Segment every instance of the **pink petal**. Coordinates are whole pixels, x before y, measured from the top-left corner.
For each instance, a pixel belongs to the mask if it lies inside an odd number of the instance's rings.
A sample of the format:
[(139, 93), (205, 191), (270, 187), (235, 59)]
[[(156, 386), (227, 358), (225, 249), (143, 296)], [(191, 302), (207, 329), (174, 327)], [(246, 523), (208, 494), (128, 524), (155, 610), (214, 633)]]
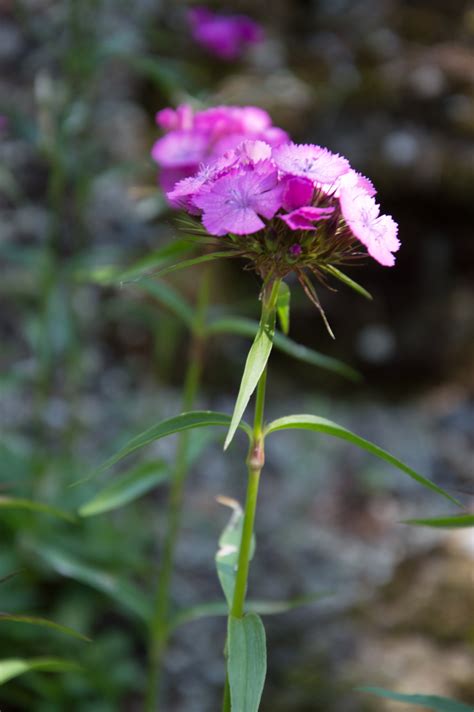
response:
[(278, 216), (293, 230), (314, 230), (315, 228), (314, 222), (324, 219), (328, 219), (334, 211), (334, 208), (330, 207), (326, 208), (319, 208), (310, 206), (306, 206), (293, 211), (290, 213)]
[(341, 176), (350, 170), (349, 162), (344, 157), (332, 153), (327, 149), (317, 145), (288, 143), (276, 148), (273, 153), (274, 161), (280, 170), (294, 176), (306, 177), (318, 184), (332, 184)]
[(153, 146), (151, 154), (153, 159), (162, 167), (173, 167), (186, 166), (198, 164), (205, 158), (208, 147), (208, 139), (205, 134), (195, 131), (190, 131), (180, 130), (169, 133), (157, 141)]
[(306, 178), (290, 177), (284, 182), (283, 199), (283, 206), (285, 210), (291, 211), (311, 203), (314, 192), (313, 182)]

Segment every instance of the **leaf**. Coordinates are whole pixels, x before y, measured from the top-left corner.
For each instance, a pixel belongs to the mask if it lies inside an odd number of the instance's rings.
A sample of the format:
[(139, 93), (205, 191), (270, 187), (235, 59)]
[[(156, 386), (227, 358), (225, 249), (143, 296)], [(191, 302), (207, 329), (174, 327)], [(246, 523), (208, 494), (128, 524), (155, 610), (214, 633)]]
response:
[(73, 672), (80, 671), (81, 667), (73, 662), (56, 658), (44, 658), (26, 659), (12, 658), (8, 659), (0, 660), (0, 685), (20, 675), (30, 671), (61, 672)]
[(378, 457), (404, 472), (423, 486), (442, 495), (459, 506), (459, 502), (438, 486), (428, 479), (424, 477), (380, 447), (365, 439), (360, 437), (343, 427), (327, 419), (307, 414), (301, 415), (292, 415), (280, 418), (269, 424), (265, 431), (265, 435), (281, 430), (290, 429), (304, 429), (327, 434), (350, 442)]
[(40, 513), (48, 514), (55, 517), (71, 522), (75, 522), (76, 520), (73, 514), (70, 513), (45, 503), (19, 498), (13, 498), (4, 496), (0, 496), (0, 508), (9, 509), (22, 509)]
[[(222, 533), (219, 539), (219, 548), (216, 554), (215, 559), (218, 577), (225, 595), (229, 611), (232, 606), (240, 545), (241, 541), (244, 516), (243, 511), (239, 503), (235, 500), (224, 498), (220, 498), (220, 502), (232, 508), (233, 512), (229, 521)], [(255, 540), (252, 536), (252, 546), (250, 554), (250, 560), (253, 556), (255, 551)]]
[(258, 712), (261, 697), (264, 685), (267, 665), (266, 660), (266, 644), (265, 631), (261, 620), (256, 614), (250, 613), (241, 618), (229, 617), (227, 642), (228, 648), (228, 659), (227, 664), (232, 708), (232, 712)]
[(199, 264), (212, 261), (223, 258), (228, 258), (237, 256), (238, 253), (234, 253), (228, 250), (229, 251), (218, 251), (206, 254), (198, 257), (185, 260), (153, 273), (153, 276), (163, 276), (167, 274)]
[[(323, 369), (333, 372), (356, 382), (362, 380), (361, 375), (349, 366), (338, 360), (327, 356), (298, 343), (278, 332), (274, 333), (274, 348), (298, 360)], [(207, 334), (213, 334), (230, 333), (253, 338), (257, 332), (258, 328), (258, 322), (247, 318), (230, 316), (217, 319), (209, 324), (207, 328)]]
[(275, 310), (273, 309), (267, 312), (263, 312), (257, 333), (248, 354), (245, 365), (236, 402), (234, 408), (232, 419), (226, 438), (224, 446), (224, 451), (229, 446), (238, 427), (250, 399), (257, 386), (259, 380), (265, 368), (272, 349), (273, 341), (275, 330)]
[(110, 484), (100, 491), (79, 509), (79, 513), (83, 518), (119, 508), (133, 501), (168, 479), (169, 473), (167, 466), (163, 461), (143, 463), (117, 478)]
[(276, 305), (278, 318), (281, 330), (286, 336), (289, 332), (290, 322), (290, 304), (291, 294), (289, 286), (283, 281), (280, 284), (277, 299), (277, 303)]
[(163, 282), (156, 280), (145, 279), (138, 280), (137, 286), (158, 301), (162, 305), (169, 309), (169, 310), (189, 327), (192, 326), (194, 316), (192, 307), (186, 301), (173, 287)]
[(376, 687), (358, 687), (358, 691), (371, 693), (380, 697), (426, 708), (435, 712), (474, 712), (474, 707), (466, 705), (452, 699), (438, 696), (415, 694), (410, 695), (398, 693)]
[(185, 253), (190, 251), (192, 247), (187, 240), (182, 239), (173, 241), (139, 259), (131, 266), (125, 269), (119, 265), (106, 265), (95, 267), (89, 271), (81, 270), (77, 276), (82, 279), (88, 279), (104, 286), (121, 284), (147, 274), (152, 271), (162, 267), (177, 257)]
[(8, 622), (21, 623), (43, 627), (49, 628), (86, 642), (90, 642), (89, 638), (74, 630), (68, 627), (40, 617), (17, 614), (12, 614), (0, 613), (0, 623), (4, 621)]
[(149, 601), (137, 587), (120, 577), (77, 559), (69, 553), (51, 547), (39, 546), (34, 549), (36, 556), (42, 560), (59, 575), (79, 581), (101, 592), (117, 602), (123, 607), (134, 613), (137, 617), (145, 621), (149, 619), (151, 608)]
[[(249, 612), (261, 615), (277, 615), (302, 607), (311, 605), (331, 594), (324, 592), (283, 601), (261, 600), (247, 600), (245, 605)], [(175, 615), (170, 624), (170, 628), (174, 629), (186, 623), (208, 617), (221, 616), (228, 616), (229, 608), (226, 602), (216, 601), (196, 605), (182, 610)]]
[(330, 265), (327, 265), (319, 268), (330, 274), (364, 297), (369, 300), (373, 300), (372, 296), (366, 289), (350, 278), (334, 266)]
[[(91, 474), (79, 481), (75, 483), (76, 485), (88, 480), (104, 471), (128, 455), (141, 448), (157, 440), (172, 434), (196, 428), (212, 426), (228, 426), (231, 420), (229, 415), (210, 411), (195, 411), (184, 413), (169, 419), (160, 422), (139, 434), (128, 441), (125, 446), (107, 460)], [(243, 422), (239, 425), (251, 438), (251, 429), (249, 425)]]
[(433, 518), (415, 519), (404, 520), (402, 523), (418, 526), (425, 526), (437, 528), (445, 528), (449, 529), (474, 527), (474, 514), (463, 514), (461, 515), (457, 515)]

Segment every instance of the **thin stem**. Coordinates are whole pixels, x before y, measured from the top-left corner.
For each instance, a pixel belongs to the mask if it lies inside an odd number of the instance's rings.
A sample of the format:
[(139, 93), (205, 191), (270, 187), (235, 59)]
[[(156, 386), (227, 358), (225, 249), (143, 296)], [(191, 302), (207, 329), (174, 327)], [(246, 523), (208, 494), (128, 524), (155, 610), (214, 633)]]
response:
[[(147, 692), (144, 708), (146, 712), (156, 712), (159, 708), (159, 694), (161, 683), (163, 661), (169, 638), (169, 611), (171, 582), (177, 541), (181, 525), (184, 489), (188, 468), (189, 433), (183, 432), (178, 437), (174, 468), (170, 486), (167, 513), (167, 524), (161, 564), (159, 572), (149, 635), (149, 662)], [(203, 365), (204, 329), (205, 316), (209, 300), (209, 270), (202, 275), (193, 325), (193, 332), (182, 398), (182, 411), (186, 412), (193, 407), (199, 387)]]
[[(248, 477), (245, 510), (234, 592), (230, 616), (242, 618), (245, 612), (245, 600), (246, 594), (253, 534), (261, 470), (264, 465), (264, 440), (263, 435), (265, 399), (267, 375), (267, 367), (265, 367), (257, 386), (252, 440), (247, 460)], [(274, 323), (276, 305), (280, 284), (280, 280), (274, 280), (269, 294), (264, 294), (262, 305), (262, 321), (269, 325)], [(228, 674), (225, 683), (222, 712), (231, 712), (231, 700)]]
[(243, 617), (244, 613), (245, 600), (255, 517), (258, 494), (260, 475), (264, 462), (264, 447), (262, 435), (266, 381), (266, 367), (259, 380), (257, 391), (253, 433), (253, 438), (248, 459), (248, 481), (241, 542), (239, 552), (238, 565), (231, 611), (231, 615), (238, 618)]

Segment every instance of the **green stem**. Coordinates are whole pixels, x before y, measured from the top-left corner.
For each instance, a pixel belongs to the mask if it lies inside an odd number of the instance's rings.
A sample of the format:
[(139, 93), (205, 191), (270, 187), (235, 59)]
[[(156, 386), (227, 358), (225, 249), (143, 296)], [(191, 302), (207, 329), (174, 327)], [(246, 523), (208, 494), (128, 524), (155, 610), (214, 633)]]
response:
[(231, 611), (231, 615), (238, 618), (243, 618), (252, 540), (261, 471), (264, 463), (264, 447), (262, 435), (266, 379), (266, 367), (259, 381), (257, 389), (253, 437), (248, 459), (248, 481), (242, 535), (239, 552), (238, 565)]
[[(245, 602), (253, 534), (261, 470), (264, 465), (264, 439), (263, 435), (265, 399), (267, 375), (267, 367), (265, 367), (257, 386), (252, 440), (247, 460), (248, 476), (246, 499), (242, 535), (240, 544), (236, 579), (230, 616), (242, 618), (245, 612)], [(264, 294), (262, 305), (262, 322), (271, 323), (275, 318), (276, 302), (280, 285), (280, 280), (275, 280), (268, 294)], [(229, 679), (227, 674), (222, 707), (222, 712), (231, 712), (231, 701)]]
[[(146, 712), (156, 712), (159, 708), (159, 695), (161, 684), (163, 661), (169, 638), (169, 619), (170, 591), (177, 541), (181, 525), (184, 489), (188, 468), (187, 464), (189, 439), (189, 433), (183, 432), (178, 437), (175, 463), (169, 493), (166, 532), (153, 609), (153, 614), (150, 625), (148, 656), (149, 660), (147, 692), (144, 708)], [(203, 366), (204, 328), (205, 316), (209, 300), (209, 270), (202, 275), (193, 325), (193, 332), (182, 398), (182, 413), (192, 409), (198, 390)]]

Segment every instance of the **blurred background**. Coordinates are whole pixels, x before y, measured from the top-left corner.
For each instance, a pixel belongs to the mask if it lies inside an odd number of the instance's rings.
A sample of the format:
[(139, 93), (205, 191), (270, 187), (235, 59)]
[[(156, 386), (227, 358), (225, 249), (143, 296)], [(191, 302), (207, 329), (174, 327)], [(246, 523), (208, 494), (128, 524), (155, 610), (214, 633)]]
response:
[[(298, 342), (351, 363), (365, 378), (357, 385), (277, 353), (271, 359), (268, 417), (307, 411), (335, 420), (382, 445), (468, 504), (473, 501), (474, 423), (474, 5), (464, 0), (286, 0), (208, 3), (215, 9), (246, 13), (263, 25), (266, 38), (234, 62), (221, 61), (193, 41), (186, 19), (187, 4), (161, 0), (0, 0), (0, 365), (0, 495), (45, 501), (73, 511), (117, 473), (71, 488), (130, 436), (179, 411), (189, 335), (174, 315), (136, 285), (110, 286), (97, 279), (97, 268), (117, 263), (125, 268), (175, 237), (177, 225), (159, 190), (149, 150), (159, 134), (153, 118), (158, 109), (190, 100), (198, 107), (219, 104), (258, 104), (297, 141), (319, 143), (347, 156), (354, 167), (374, 180), (383, 210), (399, 221), (402, 245), (393, 270), (369, 263), (352, 275), (375, 295), (371, 304), (345, 288), (319, 294), (337, 337), (333, 343), (316, 311), (294, 285), (291, 336)], [(449, 695), (474, 705), (473, 660), (473, 532), (469, 529), (448, 533), (406, 527), (400, 520), (449, 512), (449, 506), (401, 474), (347, 445), (296, 431), (270, 441), (258, 516), (258, 546), (249, 581), (253, 597), (280, 600), (322, 592), (331, 594), (315, 604), (268, 619), (269, 675), (261, 712), (373, 712), (400, 709), (396, 703), (374, 701), (353, 690), (359, 684), (375, 684), (403, 691)], [(0, 658), (52, 656), (78, 660), (85, 672), (52, 675), (38, 672), (16, 678), (0, 689), (2, 712), (64, 710), (104, 712), (139, 710), (144, 687), (145, 639), (142, 614), (152, 592), (163, 541), (166, 485), (121, 509), (69, 524), (34, 512), (4, 509), (0, 517), (0, 578), (18, 572), (0, 584), (0, 610), (46, 616), (91, 636), (89, 645), (49, 631), (3, 622), (0, 639)], [(186, 491), (184, 526), (179, 544), (172, 599), (181, 607), (221, 598), (213, 562), (217, 539), (228, 517), (215, 496), (244, 497), (243, 442), (239, 440), (223, 458), (220, 442), (201, 435)], [(221, 655), (225, 632), (224, 620), (208, 618), (183, 625), (174, 635), (166, 662), (166, 712), (207, 712), (218, 708), (224, 672)], [(215, 336), (207, 346), (199, 407), (231, 411), (249, 341), (237, 336)], [(230, 313), (257, 317), (258, 280), (234, 262), (212, 268), (212, 302)], [(198, 273), (188, 270), (165, 279), (193, 303)], [(171, 437), (138, 454), (137, 460), (173, 460), (175, 443)]]

